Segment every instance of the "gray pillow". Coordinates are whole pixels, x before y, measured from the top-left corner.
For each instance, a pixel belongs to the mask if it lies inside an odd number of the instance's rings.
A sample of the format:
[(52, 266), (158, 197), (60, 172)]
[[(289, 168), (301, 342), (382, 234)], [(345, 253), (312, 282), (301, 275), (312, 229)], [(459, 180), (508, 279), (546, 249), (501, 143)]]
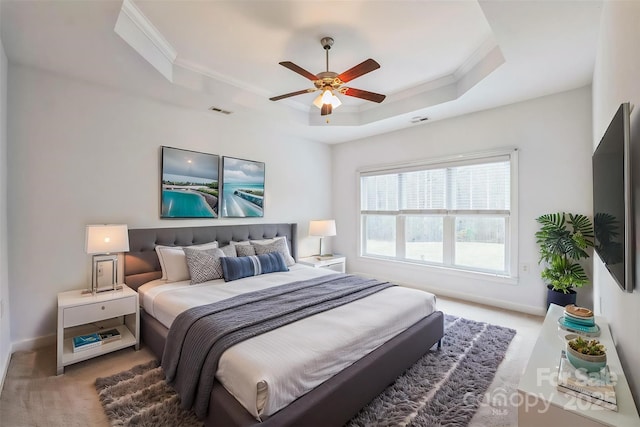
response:
[(203, 250), (193, 249), (185, 246), (184, 251), (186, 258), (187, 264), (190, 274), (191, 280), (191, 284), (195, 284), (217, 279), (223, 278), (223, 271), (220, 259), (225, 257), (224, 252), (220, 249), (216, 248)]
[(226, 257), (237, 257), (237, 254), (235, 246), (230, 244), (221, 248), (220, 248)]
[(238, 257), (251, 256), (257, 255), (256, 254), (256, 252), (253, 246), (249, 244), (245, 245), (233, 245), (235, 248)]
[(277, 239), (271, 243), (266, 244), (252, 243), (252, 246), (255, 250), (255, 254), (260, 255), (275, 252), (281, 253), (284, 259), (287, 266), (291, 266), (295, 264), (295, 260), (293, 258), (289, 253), (288, 247), (287, 243), (285, 239)]

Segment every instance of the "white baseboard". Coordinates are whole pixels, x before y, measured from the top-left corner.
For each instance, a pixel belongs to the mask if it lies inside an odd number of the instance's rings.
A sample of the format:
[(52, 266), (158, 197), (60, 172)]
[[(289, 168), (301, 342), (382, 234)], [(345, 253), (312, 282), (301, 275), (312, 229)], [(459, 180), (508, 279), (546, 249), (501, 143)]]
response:
[[(405, 283), (385, 278), (376, 277), (379, 280), (385, 280), (398, 285), (425, 291), (430, 292), (438, 296), (448, 297), (490, 306), (519, 312), (539, 316), (546, 316), (546, 311), (544, 308), (515, 303), (476, 295), (427, 286), (418, 286), (414, 284)], [(369, 277), (374, 277), (370, 274), (362, 273), (352, 273), (359, 275)]]
[(56, 333), (44, 336), (11, 343), (6, 354), (0, 354), (0, 393), (2, 392), (12, 354), (17, 351), (29, 351), (55, 344), (56, 342)]
[(56, 333), (52, 334), (35, 338), (23, 340), (18, 342), (12, 342), (12, 353), (18, 351), (29, 351), (33, 350), (47, 346), (56, 344)]
[[(490, 298), (462, 293), (448, 291), (444, 291), (441, 289), (428, 289), (426, 290), (435, 294), (471, 302), (508, 310), (539, 316), (545, 316), (546, 311), (542, 308), (525, 305), (502, 300), (498, 300)], [(408, 287), (412, 286), (406, 285)]]
[(0, 393), (1, 395), (3, 389), (4, 383), (8, 370), (10, 360), (12, 352), (10, 347), (6, 354), (1, 354), (0, 357)]

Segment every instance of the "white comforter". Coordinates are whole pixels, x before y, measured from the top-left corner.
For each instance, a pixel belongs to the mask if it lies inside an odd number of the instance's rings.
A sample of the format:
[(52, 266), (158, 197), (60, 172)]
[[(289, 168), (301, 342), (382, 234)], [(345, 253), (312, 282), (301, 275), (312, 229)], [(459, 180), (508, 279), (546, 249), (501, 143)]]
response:
[[(426, 292), (400, 287), (392, 287), (346, 305), (306, 318), (235, 345), (222, 354), (216, 376), (224, 386), (256, 419), (274, 413), (353, 363), (435, 310), (435, 295)], [(295, 281), (307, 279), (334, 272), (295, 264), (288, 272), (274, 273), (227, 282), (219, 280), (192, 285), (187, 281), (171, 283), (161, 280), (151, 282), (139, 287), (140, 300), (144, 310), (169, 328), (178, 314), (189, 308), (225, 299), (239, 294)]]

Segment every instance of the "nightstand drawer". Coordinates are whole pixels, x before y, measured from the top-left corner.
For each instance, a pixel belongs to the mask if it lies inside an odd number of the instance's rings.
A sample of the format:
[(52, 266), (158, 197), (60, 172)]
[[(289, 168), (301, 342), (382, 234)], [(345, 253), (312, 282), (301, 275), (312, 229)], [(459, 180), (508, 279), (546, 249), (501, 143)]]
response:
[(64, 308), (64, 320), (63, 325), (65, 328), (116, 317), (136, 312), (136, 297), (129, 297), (123, 298), (71, 307)]
[(331, 270), (341, 273), (345, 273), (345, 265), (344, 261), (339, 263), (331, 264), (319, 267), (324, 269)]

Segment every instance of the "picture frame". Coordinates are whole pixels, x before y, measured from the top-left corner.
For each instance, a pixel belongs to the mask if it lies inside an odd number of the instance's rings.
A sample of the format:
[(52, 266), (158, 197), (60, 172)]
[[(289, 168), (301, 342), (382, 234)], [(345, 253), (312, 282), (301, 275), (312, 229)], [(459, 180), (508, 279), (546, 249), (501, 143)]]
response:
[(164, 146), (161, 146), (161, 192), (160, 217), (164, 219), (189, 218), (217, 218), (219, 209), (220, 156), (218, 155)]
[(265, 170), (265, 163), (261, 162), (224, 156), (222, 160), (222, 199), (221, 216), (228, 218), (264, 217), (264, 210)]

